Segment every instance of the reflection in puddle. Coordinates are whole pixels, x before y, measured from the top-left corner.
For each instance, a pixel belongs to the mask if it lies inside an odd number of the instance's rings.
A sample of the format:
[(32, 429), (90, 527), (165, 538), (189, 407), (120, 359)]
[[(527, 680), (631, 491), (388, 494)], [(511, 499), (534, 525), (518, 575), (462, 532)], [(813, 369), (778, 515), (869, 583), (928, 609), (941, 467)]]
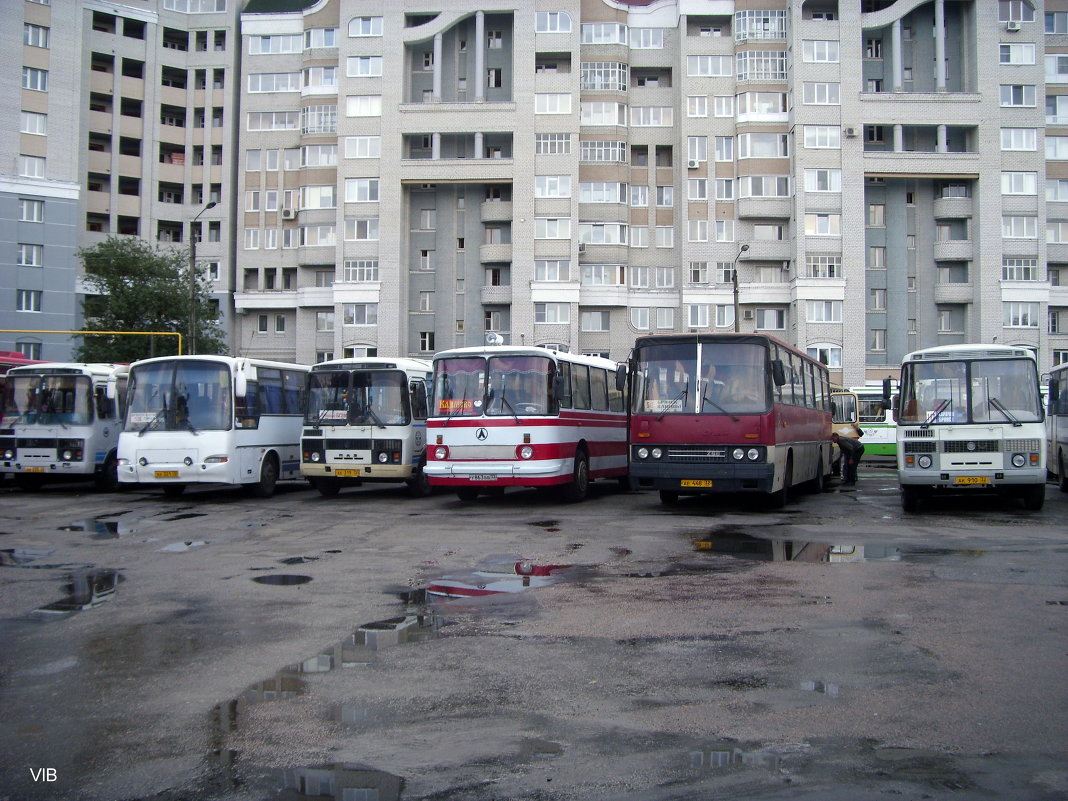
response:
[[(361, 799), (380, 801), (398, 801), (404, 788), (404, 779), (392, 774), (358, 765), (344, 764), (335, 764), (282, 770), (282, 785), (285, 790), (295, 791), (301, 798), (312, 797), (342, 801)], [(292, 796), (286, 792), (282, 797), (287, 798)]]
[(498, 555), (485, 558), (470, 572), (442, 576), (431, 581), (425, 591), (427, 596), (439, 598), (473, 598), (490, 595), (521, 592), (527, 589), (547, 586), (559, 580), (572, 565), (558, 564), (539, 565), (512, 555)]
[(188, 512), (184, 513), (180, 513), (163, 519), (166, 522), (176, 521), (194, 518), (202, 516), (206, 516), (206, 513), (192, 512)]
[(33, 548), (0, 549), (0, 566), (21, 566), (45, 557), (51, 554), (54, 551), (49, 550)]
[(713, 770), (725, 770), (742, 767), (756, 767), (777, 770), (782, 757), (777, 753), (758, 747), (746, 748), (735, 742), (728, 742), (715, 743), (700, 749), (689, 752), (690, 767), (694, 769)]
[(818, 563), (901, 561), (901, 551), (898, 547), (875, 544), (845, 544), (762, 538), (732, 530), (715, 530), (706, 537), (692, 541), (695, 550), (722, 554), (740, 558), (769, 561), (788, 561)]
[(255, 582), (268, 585), (288, 586), (304, 584), (312, 581), (312, 577), (304, 575), (294, 574), (273, 574), (275, 575), (258, 576), (251, 579)]
[(832, 697), (837, 697), (839, 694), (839, 685), (832, 683), (816, 680), (806, 680), (800, 682), (800, 689), (804, 691), (820, 693)]
[(207, 544), (207, 541), (183, 541), (185, 542), (173, 543), (157, 550), (160, 552), (184, 552), (196, 547), (199, 547)]
[(36, 609), (35, 614), (50, 616), (66, 615), (96, 607), (113, 599), (121, 577), (117, 570), (97, 569), (76, 571), (70, 575), (70, 584), (66, 586), (67, 597), (61, 600)]

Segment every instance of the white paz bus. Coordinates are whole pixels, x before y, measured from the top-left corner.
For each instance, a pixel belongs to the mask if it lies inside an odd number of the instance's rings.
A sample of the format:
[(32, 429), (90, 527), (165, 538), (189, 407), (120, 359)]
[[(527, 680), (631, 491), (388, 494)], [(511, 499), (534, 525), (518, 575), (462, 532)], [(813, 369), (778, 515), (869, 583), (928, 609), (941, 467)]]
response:
[(454, 349), (435, 354), (432, 411), (428, 421), (427, 472), (431, 485), (451, 487), (461, 500), (471, 501), (483, 490), (503, 492), (505, 487), (559, 487), (565, 500), (574, 501), (585, 499), (591, 481), (600, 477), (627, 481), (627, 418), (622, 391), (617, 387), (616, 374), (621, 367), (611, 360), (543, 348), (492, 345)]
[[(902, 364), (899, 392), (894, 406), (897, 425), (897, 463), (904, 511), (915, 511), (921, 499), (938, 492), (988, 490), (1021, 497), (1027, 510), (1039, 510), (1043, 506), (1046, 480), (1045, 433), (1035, 355), (1027, 348), (998, 345), (964, 344), (933, 347), (907, 354)], [(889, 402), (889, 384), (883, 388)]]
[(430, 361), (410, 358), (368, 357), (327, 361), (313, 366), (308, 376), (308, 403), (301, 445), (301, 472), (323, 496), (335, 496), (343, 486), (357, 486), (364, 482), (406, 482), (413, 497), (428, 494), (430, 488), (424, 471), (429, 382), (432, 368)]
[(1049, 375), (1047, 429), (1047, 462), (1050, 473), (1057, 481), (1062, 492), (1068, 492), (1068, 362), (1054, 368)]
[(188, 483), (244, 485), (260, 498), (272, 495), (277, 480), (299, 478), (301, 430), (304, 418), (307, 366), (243, 358), (204, 355), (154, 358), (135, 362), (130, 368), (126, 418), (118, 448), (119, 482), (162, 487), (167, 495), (180, 495)]
[[(59, 479), (92, 478), (100, 489), (111, 490), (117, 487), (116, 450), (122, 419), (127, 366), (98, 363), (41, 363), (11, 368), (6, 374), (0, 414), (0, 471), (12, 475), (18, 486), (26, 490), (36, 490), (47, 481)], [(109, 381), (116, 389), (108, 393)]]

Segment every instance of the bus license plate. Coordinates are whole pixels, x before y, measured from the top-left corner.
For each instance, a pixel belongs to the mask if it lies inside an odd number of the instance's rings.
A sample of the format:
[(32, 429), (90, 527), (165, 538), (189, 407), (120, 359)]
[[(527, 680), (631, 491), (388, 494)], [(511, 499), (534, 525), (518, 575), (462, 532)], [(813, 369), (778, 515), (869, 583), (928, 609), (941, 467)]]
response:
[(955, 485), (988, 485), (990, 482), (989, 477), (985, 476), (963, 476), (959, 477), (956, 477), (954, 481)]
[(686, 488), (709, 488), (713, 487), (713, 480), (691, 480), (685, 479), (680, 481), (680, 486)]
[(158, 479), (167, 478), (178, 478), (180, 473), (176, 470), (161, 470), (154, 472), (154, 477)]
[(338, 469), (334, 471), (335, 475), (339, 477), (356, 477), (360, 476), (360, 471), (353, 469)]
[(24, 472), (31, 473), (45, 473), (45, 467), (27, 467)]
[(498, 478), (498, 476), (494, 474), (472, 474), (467, 477), (471, 481), (476, 481), (485, 482), (496, 481)]

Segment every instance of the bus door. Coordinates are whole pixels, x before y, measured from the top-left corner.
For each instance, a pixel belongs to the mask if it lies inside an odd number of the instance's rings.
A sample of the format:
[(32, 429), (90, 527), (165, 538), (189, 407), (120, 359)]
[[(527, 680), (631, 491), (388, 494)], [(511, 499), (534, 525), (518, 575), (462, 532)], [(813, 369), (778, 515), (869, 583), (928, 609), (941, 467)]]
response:
[(426, 442), (426, 420), (428, 416), (428, 390), (427, 381), (420, 379), (412, 379), (409, 383), (410, 404), (411, 408), (412, 448), (412, 464), (419, 465), (423, 459)]
[(858, 396), (854, 393), (847, 391), (831, 391), (832, 424), (831, 433), (837, 433), (841, 436), (846, 436), (854, 438), (858, 438), (859, 406)]

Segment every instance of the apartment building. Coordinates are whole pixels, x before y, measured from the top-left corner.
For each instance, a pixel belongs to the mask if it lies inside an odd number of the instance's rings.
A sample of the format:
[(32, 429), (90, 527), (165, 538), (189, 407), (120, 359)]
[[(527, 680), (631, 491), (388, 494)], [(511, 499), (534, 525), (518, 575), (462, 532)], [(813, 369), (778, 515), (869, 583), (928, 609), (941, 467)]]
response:
[[(224, 329), (229, 329), (233, 287), (233, 199), (235, 195), (236, 107), (239, 0), (147, 0), (118, 3), (101, 0), (23, 0), (22, 45), (9, 42), (8, 52), (22, 52), (21, 124), (17, 138), (5, 134), (3, 164), (16, 164), (16, 175), (0, 177), (0, 223), (8, 230), (0, 270), (3, 274), (3, 328), (70, 330), (81, 327), (76, 249), (93, 245), (110, 235), (128, 235), (184, 249), (197, 239), (197, 260), (210, 276)], [(68, 335), (0, 334), (0, 346), (49, 359), (69, 358), (74, 343)], [(19, 67), (10, 66), (2, 73), (9, 82)], [(16, 34), (14, 25), (0, 35), (9, 38)]]

